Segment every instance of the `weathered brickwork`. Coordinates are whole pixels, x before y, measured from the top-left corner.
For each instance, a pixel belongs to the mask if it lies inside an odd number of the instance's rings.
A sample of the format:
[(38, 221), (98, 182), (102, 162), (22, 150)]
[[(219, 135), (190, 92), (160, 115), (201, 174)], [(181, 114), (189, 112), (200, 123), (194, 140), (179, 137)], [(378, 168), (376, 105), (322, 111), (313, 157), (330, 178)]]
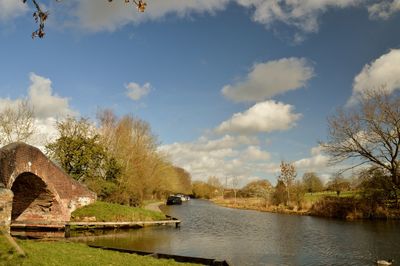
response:
[[(77, 208), (91, 203), (96, 200), (96, 194), (92, 192), (69, 176), (65, 173), (42, 153), (39, 149), (24, 143), (12, 143), (0, 149), (0, 183), (4, 184), (5, 188), (13, 192), (11, 219), (17, 221), (34, 221), (45, 223), (69, 221), (71, 212)], [(0, 206), (5, 202), (0, 197)], [(0, 217), (0, 224), (3, 218)]]
[(13, 195), (12, 191), (5, 188), (0, 185), (0, 230), (9, 232), (11, 219), (12, 203)]

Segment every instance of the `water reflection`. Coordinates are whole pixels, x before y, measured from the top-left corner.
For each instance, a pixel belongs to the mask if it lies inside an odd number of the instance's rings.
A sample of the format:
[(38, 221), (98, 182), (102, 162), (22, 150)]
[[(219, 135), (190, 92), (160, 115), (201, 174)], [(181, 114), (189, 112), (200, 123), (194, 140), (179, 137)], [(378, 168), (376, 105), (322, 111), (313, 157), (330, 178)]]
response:
[(212, 204), (206, 201), (193, 200), (180, 206), (171, 206), (165, 207), (164, 211), (169, 214), (182, 220), (181, 229), (176, 229), (171, 226), (151, 228), (147, 228), (106, 236), (87, 238), (84, 241), (99, 245), (175, 254), (190, 256), (216, 258), (221, 260), (226, 259), (234, 265), (374, 265), (374, 261), (378, 258), (392, 258), (400, 262), (400, 223), (396, 221), (364, 221), (350, 222), (303, 216), (294, 216), (224, 208)]

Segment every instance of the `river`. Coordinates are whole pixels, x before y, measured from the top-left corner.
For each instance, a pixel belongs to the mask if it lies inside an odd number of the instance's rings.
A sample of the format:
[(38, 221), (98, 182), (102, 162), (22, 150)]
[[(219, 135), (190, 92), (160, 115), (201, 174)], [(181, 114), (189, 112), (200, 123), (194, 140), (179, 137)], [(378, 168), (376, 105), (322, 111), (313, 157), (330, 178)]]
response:
[(168, 206), (163, 209), (166, 213), (182, 220), (181, 228), (177, 229), (170, 226), (133, 230), (119, 234), (87, 238), (85, 242), (101, 245), (190, 256), (225, 259), (235, 266), (250, 265), (375, 265), (376, 259), (392, 259), (400, 263), (400, 221), (346, 221), (312, 217), (288, 215), (224, 208), (203, 200), (192, 200), (179, 206)]

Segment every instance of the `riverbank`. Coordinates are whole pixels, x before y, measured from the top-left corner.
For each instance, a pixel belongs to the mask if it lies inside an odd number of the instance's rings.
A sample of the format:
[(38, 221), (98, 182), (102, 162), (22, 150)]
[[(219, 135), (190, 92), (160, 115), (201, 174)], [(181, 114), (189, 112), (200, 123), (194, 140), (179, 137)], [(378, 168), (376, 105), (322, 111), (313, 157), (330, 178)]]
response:
[(145, 204), (144, 209), (149, 210), (154, 212), (163, 213), (161, 209), (159, 208), (163, 205), (165, 205), (165, 203), (163, 202), (150, 202), (152, 203)]
[(74, 211), (71, 215), (71, 221), (78, 222), (82, 221), (91, 222), (125, 222), (148, 221), (152, 221), (163, 220), (167, 217), (158, 209), (158, 210), (154, 207), (150, 208), (131, 207), (122, 205), (105, 202), (97, 201), (96, 203), (88, 205)]
[(107, 265), (118, 265), (169, 266), (189, 266), (198, 264), (178, 263), (173, 260), (157, 259), (149, 257), (104, 250), (91, 248), (84, 244), (61, 241), (45, 241), (17, 240), (18, 243), (26, 253), (26, 257), (19, 256), (12, 246), (8, 244), (3, 235), (0, 235), (0, 266), (28, 265), (40, 265), (44, 266), (51, 265)]
[[(187, 263), (179, 263), (171, 259), (159, 259), (131, 254), (127, 254), (106, 250), (102, 250), (91, 248), (84, 244), (66, 241), (26, 240), (17, 240), (18, 244), (26, 254), (26, 256), (21, 256), (2, 233), (0, 236), (0, 266), (7, 265), (89, 265), (195, 265)], [(137, 208), (104, 202), (99, 201), (95, 203), (79, 209), (72, 213), (71, 222), (92, 222), (96, 223), (107, 222), (126, 222), (124, 223), (133, 222), (150, 223), (168, 219), (159, 208), (162, 202), (154, 202), (142, 208)]]
[(236, 198), (238, 199), (230, 198), (226, 199), (220, 198), (211, 199), (211, 201), (218, 205), (230, 208), (242, 209), (285, 214), (298, 215), (305, 215), (332, 218), (336, 218), (348, 220), (369, 219), (400, 219), (400, 208), (388, 208), (385, 206), (379, 206), (350, 196), (338, 197), (326, 196), (319, 199), (307, 200), (301, 203), (300, 206), (269, 205), (265, 204), (265, 200), (258, 198)]
[(256, 198), (237, 198), (236, 200), (232, 198), (224, 199), (220, 198), (211, 199), (212, 202), (220, 206), (231, 208), (241, 209), (248, 210), (254, 210), (264, 212), (280, 213), (284, 214), (301, 215), (310, 215), (310, 208), (304, 209), (299, 209), (298, 207), (294, 207), (291, 209), (285, 206), (281, 205), (277, 206), (273, 205), (265, 205), (262, 199)]

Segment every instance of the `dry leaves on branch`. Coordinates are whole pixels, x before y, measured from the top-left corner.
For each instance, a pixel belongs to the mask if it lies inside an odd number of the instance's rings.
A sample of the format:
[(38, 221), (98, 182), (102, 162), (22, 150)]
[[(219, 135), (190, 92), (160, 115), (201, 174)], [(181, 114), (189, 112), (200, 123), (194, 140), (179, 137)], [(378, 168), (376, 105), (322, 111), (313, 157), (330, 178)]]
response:
[[(36, 23), (39, 25), (37, 30), (35, 30), (32, 34), (32, 38), (38, 37), (42, 39), (45, 35), (45, 30), (44, 32), (45, 23), (49, 15), (49, 11), (43, 11), (40, 6), (37, 0), (31, 0), (31, 1), (34, 6), (36, 10), (33, 13), (33, 17)], [(142, 0), (137, 0), (139, 1), (133, 0), (124, 0), (126, 4), (132, 2), (137, 8), (139, 12), (144, 12), (147, 6), (147, 3)], [(23, 2), (24, 3), (25, 3), (29, 0), (22, 0)], [(62, 0), (55, 0), (56, 2), (60, 2)], [(113, 0), (108, 0), (108, 2), (113, 2)]]

